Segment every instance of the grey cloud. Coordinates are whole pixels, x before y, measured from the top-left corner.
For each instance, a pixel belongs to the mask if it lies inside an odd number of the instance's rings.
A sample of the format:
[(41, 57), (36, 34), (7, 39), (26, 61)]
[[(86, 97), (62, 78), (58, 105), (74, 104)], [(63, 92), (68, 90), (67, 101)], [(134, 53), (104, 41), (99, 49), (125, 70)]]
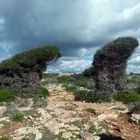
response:
[[(126, 36), (130, 35), (135, 37), (140, 38), (140, 4), (139, 0), (130, 0), (132, 1), (124, 0), (86, 0), (87, 1), (79, 0), (26, 0), (22, 1), (16, 0), (0, 0), (0, 21), (3, 20), (3, 23), (0, 22), (0, 50), (4, 53), (0, 57), (2, 59), (14, 54), (15, 53), (29, 48), (38, 46), (44, 44), (54, 44), (60, 47), (64, 56), (68, 56), (69, 61), (75, 61), (69, 58), (74, 57), (76, 61), (76, 56), (81, 57), (79, 59), (83, 60), (83, 53), (90, 56), (90, 58), (84, 58), (85, 68), (86, 66), (85, 61), (91, 58), (97, 49), (101, 47), (106, 43), (111, 40), (119, 36)], [(84, 49), (92, 51), (90, 54), (86, 53)], [(66, 64), (66, 60), (62, 62)], [(79, 62), (75, 62), (75, 64)], [(76, 70), (76, 64), (75, 67)]]

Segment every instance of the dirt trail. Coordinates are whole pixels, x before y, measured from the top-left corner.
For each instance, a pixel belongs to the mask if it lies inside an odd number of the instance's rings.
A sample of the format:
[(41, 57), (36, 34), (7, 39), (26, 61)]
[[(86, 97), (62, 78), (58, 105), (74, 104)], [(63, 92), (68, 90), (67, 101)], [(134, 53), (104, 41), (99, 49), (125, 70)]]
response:
[[(47, 104), (50, 105), (51, 108), (53, 105), (56, 110), (59, 110), (59, 108), (65, 108), (63, 114), (61, 114), (63, 117), (64, 118), (60, 120), (63, 122), (64, 121), (66, 117), (69, 118), (71, 118), (71, 113), (77, 114), (73, 117), (75, 118), (76, 115), (81, 120), (85, 117), (89, 117), (89, 119), (92, 123), (92, 121), (95, 123), (100, 123), (104, 122), (107, 123), (110, 134), (117, 136), (119, 136), (127, 140), (140, 140), (140, 126), (134, 124), (129, 122), (129, 118), (127, 114), (128, 110), (127, 106), (119, 102), (107, 103), (102, 103), (98, 104), (96, 103), (92, 103), (78, 102), (74, 101), (74, 95), (65, 91), (61, 87), (53, 86), (50, 90), (51, 96), (49, 100), (49, 103), (51, 102), (52, 104)], [(90, 113), (85, 110), (89, 108), (91, 108), (95, 110), (96, 112), (96, 114)]]
[[(48, 85), (47, 87), (50, 93), (50, 97), (48, 97), (46, 106), (36, 108), (32, 107), (31, 98), (29, 105), (31, 106), (24, 107), (20, 107), (17, 109), (21, 111), (27, 110), (30, 115), (25, 115), (25, 122), (22, 122), (17, 125), (15, 123), (12, 123), (10, 128), (4, 128), (1, 123), (0, 129), (0, 136), (9, 136), (16, 140), (20, 140), (23, 138), (29, 138), (29, 140), (46, 140), (44, 139), (55, 140), (59, 139), (66, 140), (81, 140), (82, 138), (86, 140), (98, 140), (101, 138), (97, 135), (104, 133), (109, 133), (127, 140), (140, 140), (140, 130), (139, 126), (129, 122), (127, 113), (128, 109), (127, 106), (119, 102), (105, 103), (90, 103), (80, 102), (74, 101), (74, 96), (72, 93), (66, 92), (64, 88), (60, 85)], [(33, 110), (36, 114), (30, 114)], [(87, 136), (85, 136), (83, 132), (86, 132)], [(32, 139), (30, 138), (32, 133), (33, 134)], [(13, 127), (17, 126), (19, 127)]]

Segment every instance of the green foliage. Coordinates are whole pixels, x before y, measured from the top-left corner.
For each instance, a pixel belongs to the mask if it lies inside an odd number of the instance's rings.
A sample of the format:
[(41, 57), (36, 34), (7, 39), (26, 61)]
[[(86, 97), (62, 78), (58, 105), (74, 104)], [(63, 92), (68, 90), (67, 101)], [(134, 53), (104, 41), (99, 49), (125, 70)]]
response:
[(25, 67), (27, 71), (27, 68), (31, 69), (36, 66), (37, 69), (44, 69), (46, 66), (46, 62), (49, 62), (53, 60), (54, 59), (58, 59), (61, 55), (58, 48), (54, 46), (41, 46), (43, 47), (34, 48), (24, 52), (17, 54), (11, 58), (8, 59), (4, 61), (0, 64), (0, 70), (6, 69), (17, 70), (15, 71), (19, 70), (23, 70)]
[(12, 89), (8, 88), (1, 88), (0, 91), (0, 102), (8, 102), (13, 101), (15, 97), (15, 93)]
[(50, 131), (50, 130), (46, 128), (47, 129), (42, 130), (45, 131), (43, 133), (42, 140), (55, 140), (56, 136), (55, 134)]
[(136, 102), (132, 104), (129, 104), (130, 108), (131, 106), (130, 110), (130, 114), (134, 113), (135, 114), (140, 114), (140, 101), (138, 102)]
[(91, 113), (96, 114), (96, 110), (91, 108), (87, 108), (86, 110)]
[(20, 113), (16, 113), (12, 115), (11, 120), (15, 122), (23, 122), (24, 118), (24, 115)]
[(47, 105), (47, 101), (45, 99), (49, 96), (49, 92), (46, 88), (42, 88), (41, 90), (42, 91), (36, 94), (34, 94), (33, 99), (33, 107), (36, 107), (34, 108), (39, 107), (46, 107)]
[(85, 89), (90, 90), (94, 89), (95, 85), (95, 81), (91, 78), (86, 77), (81, 74), (76, 74), (72, 75), (66, 75), (59, 77), (58, 78), (58, 82), (62, 84), (64, 88), (65, 86), (66, 90), (74, 93), (78, 91), (80, 91), (78, 90), (82, 87)]
[(62, 88), (63, 86), (67, 91), (75, 93), (76, 92), (80, 90), (82, 89), (80, 88), (84, 88), (86, 90), (90, 90), (94, 89), (95, 85), (95, 83), (94, 79), (87, 77), (83, 76), (83, 74), (78, 74), (66, 75), (60, 76), (57, 74), (44, 74), (42, 84), (43, 85), (45, 86), (47, 83), (47, 85), (50, 84), (62, 84)]
[(24, 140), (35, 140), (36, 136), (35, 134), (30, 133), (28, 134), (23, 138), (21, 139)]
[(95, 75), (95, 68), (93, 67), (89, 67), (91, 68), (86, 69), (83, 73), (84, 76), (89, 77), (93, 77), (94, 79)]
[(66, 91), (74, 93), (79, 89), (74, 85), (65, 83), (66, 84), (61, 85), (66, 89)]
[(98, 55), (105, 56), (105, 57), (108, 56), (113, 55), (113, 52), (121, 54), (126, 54), (133, 51), (139, 44), (137, 39), (132, 37), (123, 37), (119, 38), (115, 40), (114, 41), (109, 43), (103, 47), (100, 51), (97, 52)]
[(90, 91), (80, 90), (82, 91), (78, 91), (75, 95), (75, 100), (89, 102), (93, 103), (96, 102), (108, 102), (108, 99), (103, 96), (95, 94), (95, 92), (94, 91)]
[(89, 133), (95, 133), (96, 131), (96, 127), (97, 126), (94, 125), (90, 126), (90, 128), (88, 130)]
[(135, 93), (131, 92), (133, 93), (123, 92), (119, 92), (121, 93), (116, 93), (118, 94), (114, 95), (114, 99), (118, 101), (120, 101), (126, 104), (133, 102), (140, 101), (140, 95), (136, 94), (138, 93)]
[(11, 123), (6, 121), (3, 121), (2, 123), (4, 128), (10, 128), (11, 127)]
[(48, 97), (50, 95), (48, 89), (44, 88), (42, 88), (40, 93), (39, 94), (38, 93), (39, 97), (43, 97), (44, 99)]
[(0, 138), (0, 140), (11, 140), (11, 139), (7, 137), (4, 137)]
[(138, 87), (134, 89), (139, 95), (140, 93), (140, 86), (138, 86)]

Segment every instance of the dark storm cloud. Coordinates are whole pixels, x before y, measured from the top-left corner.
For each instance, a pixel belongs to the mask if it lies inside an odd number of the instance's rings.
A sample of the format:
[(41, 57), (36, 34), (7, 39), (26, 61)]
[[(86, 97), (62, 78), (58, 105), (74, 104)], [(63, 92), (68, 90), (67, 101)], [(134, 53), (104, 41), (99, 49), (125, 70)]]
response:
[[(0, 56), (1, 60), (15, 53), (29, 48), (38, 46), (44, 44), (54, 44), (59, 46), (64, 56), (68, 56), (69, 60), (61, 61), (61, 64), (64, 63), (67, 65), (71, 65), (67, 62), (70, 60), (75, 67), (71, 67), (71, 69), (75, 69), (83, 63), (83, 67), (86, 66), (87, 58), (81, 56), (81, 51), (84, 50), (85, 55), (89, 55), (93, 57), (93, 55), (97, 47), (100, 47), (107, 42), (119, 36), (134, 36), (140, 39), (140, 4), (139, 0), (132, 0), (130, 1), (126, 0), (122, 1), (118, 0), (111, 1), (113, 0), (26, 0), (22, 1), (16, 0), (0, 0), (0, 50), (2, 53)], [(70, 59), (72, 56), (75, 60)], [(78, 65), (77, 59), (80, 61)], [(87, 52), (90, 51), (90, 54)]]

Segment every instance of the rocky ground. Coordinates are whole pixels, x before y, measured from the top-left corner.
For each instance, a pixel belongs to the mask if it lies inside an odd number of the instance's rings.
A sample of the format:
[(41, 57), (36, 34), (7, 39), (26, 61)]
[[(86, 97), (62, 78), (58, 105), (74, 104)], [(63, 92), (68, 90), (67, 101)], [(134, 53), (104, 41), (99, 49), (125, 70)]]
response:
[(50, 96), (46, 99), (41, 99), (37, 100), (36, 98), (24, 100), (25, 99), (17, 99), (15, 102), (8, 105), (4, 105), (0, 106), (0, 135), (1, 139), (6, 138), (3, 140), (12, 140), (10, 139), (17, 140), (83, 140), (108, 140), (112, 139), (113, 140), (117, 139), (123, 140), (121, 139), (130, 140), (140, 140), (140, 125), (137, 124), (131, 121), (128, 115), (128, 107), (120, 102), (104, 103), (90, 103), (80, 102), (74, 101), (74, 97), (72, 93), (66, 92), (64, 88), (60, 85), (51, 84), (47, 86), (50, 93)]

